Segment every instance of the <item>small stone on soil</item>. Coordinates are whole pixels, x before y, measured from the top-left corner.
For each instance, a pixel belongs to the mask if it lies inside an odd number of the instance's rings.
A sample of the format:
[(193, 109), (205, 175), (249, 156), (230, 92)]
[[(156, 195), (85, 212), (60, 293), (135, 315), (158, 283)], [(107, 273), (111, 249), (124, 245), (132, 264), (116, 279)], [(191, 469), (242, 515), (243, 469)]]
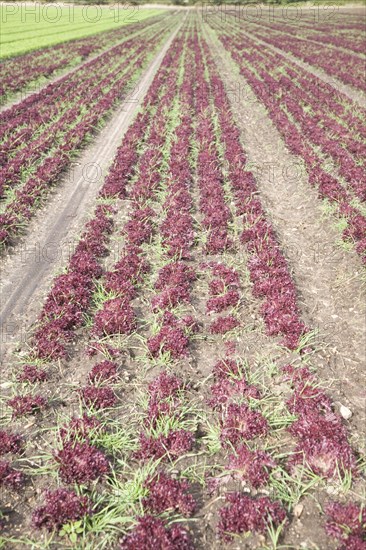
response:
[(303, 511), (304, 507), (302, 504), (298, 504), (294, 507), (293, 512), (295, 517), (300, 518), (301, 515)]
[(352, 412), (349, 408), (343, 405), (341, 405), (340, 408), (340, 413), (343, 418), (347, 420), (351, 418), (353, 413)]

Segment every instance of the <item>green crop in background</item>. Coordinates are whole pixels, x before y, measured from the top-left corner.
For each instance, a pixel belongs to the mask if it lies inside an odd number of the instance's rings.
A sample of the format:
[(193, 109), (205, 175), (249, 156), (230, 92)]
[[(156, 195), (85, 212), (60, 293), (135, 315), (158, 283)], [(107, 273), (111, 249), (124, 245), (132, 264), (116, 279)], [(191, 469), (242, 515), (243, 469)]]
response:
[(33, 5), (23, 3), (5, 4), (0, 4), (1, 30), (0, 57), (9, 57), (62, 42), (91, 35), (110, 29), (112, 30), (127, 24), (132, 24), (163, 12), (158, 9), (150, 9), (130, 5), (111, 5), (107, 6), (91, 5), (87, 6), (41, 4), (37, 2)]

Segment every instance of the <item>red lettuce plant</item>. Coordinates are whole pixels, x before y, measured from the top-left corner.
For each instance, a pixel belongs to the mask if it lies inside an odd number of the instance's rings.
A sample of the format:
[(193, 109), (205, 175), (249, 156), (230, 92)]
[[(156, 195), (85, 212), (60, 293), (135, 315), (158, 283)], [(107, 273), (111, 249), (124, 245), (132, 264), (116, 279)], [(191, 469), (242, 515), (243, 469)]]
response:
[(224, 317), (226, 316), (219, 317), (214, 321), (210, 324), (210, 330), (212, 334), (224, 334), (235, 328), (239, 325), (239, 321), (231, 315)]
[(183, 429), (175, 431), (170, 431), (167, 436), (161, 434), (157, 437), (149, 436), (141, 432), (139, 442), (140, 448), (135, 454), (135, 458), (143, 459), (169, 457), (177, 457), (183, 455), (192, 450), (194, 442), (194, 435), (190, 432)]
[(226, 286), (224, 281), (220, 278), (216, 278), (209, 281), (209, 292), (211, 296), (218, 296), (224, 294), (226, 290)]
[(229, 493), (226, 497), (226, 503), (229, 505), (219, 510), (220, 518), (218, 526), (219, 535), (224, 541), (229, 542), (233, 539), (233, 535), (250, 532), (265, 533), (268, 525), (279, 526), (286, 518), (286, 512), (279, 502), (273, 502), (267, 497), (260, 497), (254, 498), (248, 495), (244, 495), (239, 493)]
[(246, 404), (239, 405), (231, 403), (228, 407), (224, 418), (221, 422), (222, 426), (221, 435), (220, 437), (223, 445), (228, 445), (228, 441), (235, 446), (236, 444), (242, 440), (252, 439), (256, 437), (266, 435), (269, 429), (268, 423), (261, 413), (250, 409)]
[(181, 261), (175, 261), (166, 265), (159, 271), (158, 278), (155, 284), (155, 288), (158, 290), (162, 290), (168, 287), (173, 287), (182, 285), (193, 282), (196, 278), (196, 274), (194, 270), (189, 266), (185, 263)]
[(125, 280), (121, 272), (117, 270), (113, 270), (108, 272), (105, 276), (105, 289), (109, 292), (113, 292), (123, 297), (126, 301), (135, 298), (136, 294), (136, 288), (131, 280)]
[(112, 389), (108, 387), (98, 387), (91, 385), (85, 387), (78, 390), (85, 405), (89, 408), (93, 408), (97, 410), (112, 407), (116, 404), (117, 398)]
[(71, 332), (63, 328), (63, 320), (58, 319), (50, 321), (43, 327), (35, 333), (36, 349), (36, 356), (44, 359), (53, 360), (66, 357), (66, 342), (71, 338)]
[(255, 399), (259, 400), (261, 397), (260, 391), (254, 386), (248, 384), (245, 380), (229, 379), (224, 379), (211, 386), (210, 391), (212, 397), (208, 400), (208, 404), (215, 409), (219, 409), (230, 400), (243, 397)]
[(175, 524), (170, 528), (160, 519), (148, 515), (138, 518), (138, 523), (130, 533), (123, 538), (120, 545), (120, 550), (150, 550), (154, 549), (159, 550), (193, 550), (194, 547), (192, 543), (189, 535), (182, 527)]
[(188, 351), (189, 339), (184, 333), (183, 329), (179, 327), (175, 327), (163, 326), (157, 335), (149, 338), (148, 343), (148, 349), (153, 357), (157, 357), (162, 353), (169, 352), (174, 359), (187, 355)]
[(183, 380), (172, 374), (171, 375), (165, 371), (163, 371), (149, 384), (148, 388), (151, 400), (158, 400), (165, 399), (170, 397), (174, 397), (178, 392), (184, 388), (184, 384)]
[(200, 329), (200, 325), (198, 321), (194, 317), (190, 315), (185, 315), (187, 316), (183, 316), (180, 320), (181, 324), (185, 329), (188, 334), (191, 335), (199, 333)]
[(77, 271), (86, 275), (90, 278), (98, 278), (103, 274), (103, 270), (96, 258), (87, 251), (79, 248), (74, 254), (70, 260), (69, 269), (75, 272)]
[[(289, 410), (300, 415), (298, 419), (287, 430), (297, 438), (298, 442), (288, 463), (290, 467), (300, 463), (306, 463), (315, 473), (329, 478), (350, 469), (356, 476), (357, 472), (356, 458), (348, 442), (346, 429), (340, 418), (333, 413), (331, 400), (324, 392), (307, 382), (302, 382), (298, 375), (287, 368), (285, 372), (290, 372), (295, 389), (293, 395), (287, 402)], [(310, 381), (312, 377), (307, 370), (304, 375)]]
[(13, 417), (18, 417), (34, 413), (40, 411), (46, 407), (47, 403), (46, 399), (39, 395), (19, 395), (8, 401), (8, 405), (13, 409)]
[(208, 236), (205, 248), (206, 254), (217, 254), (222, 252), (232, 247), (233, 243), (232, 239), (228, 236), (226, 227), (221, 228), (217, 227), (211, 229)]
[(153, 297), (151, 301), (152, 306), (154, 313), (164, 309), (173, 308), (179, 304), (190, 303), (190, 291), (188, 285), (180, 285), (178, 286), (170, 287), (166, 288), (160, 293)]
[(288, 461), (289, 466), (306, 463), (316, 474), (330, 478), (345, 471), (351, 471), (357, 475), (357, 466), (354, 453), (347, 440), (345, 439), (334, 437), (318, 436), (313, 439), (311, 435), (311, 428), (305, 437), (300, 439), (293, 452), (293, 456)]
[(148, 496), (143, 499), (142, 503), (145, 510), (152, 513), (159, 514), (168, 510), (174, 510), (185, 516), (191, 516), (195, 510), (196, 504), (192, 495), (188, 493), (189, 487), (189, 483), (185, 480), (180, 481), (172, 478), (164, 473), (159, 473), (154, 477), (147, 480), (144, 485), (149, 491)]
[(62, 449), (54, 453), (54, 457), (59, 466), (60, 477), (64, 482), (69, 484), (76, 483), (84, 484), (105, 476), (110, 470), (110, 465), (107, 459), (103, 453), (91, 445), (87, 442), (82, 443), (71, 441), (64, 443)]
[(114, 265), (114, 270), (107, 273), (105, 279), (106, 290), (115, 292), (127, 300), (131, 300), (136, 294), (135, 286), (143, 281), (144, 275), (149, 272), (149, 265), (142, 255), (142, 249), (136, 246), (126, 246), (125, 252), (120, 260)]
[(239, 303), (240, 297), (238, 290), (237, 290), (240, 285), (239, 277), (235, 270), (221, 263), (214, 262), (210, 262), (207, 264), (203, 264), (210, 267), (215, 277), (209, 283), (210, 298), (207, 302), (206, 308), (208, 312), (214, 312), (219, 313), (230, 307), (234, 307)]
[(312, 412), (316, 411), (328, 413), (331, 413), (332, 409), (330, 398), (320, 389), (309, 384), (310, 383), (298, 383), (290, 399), (286, 402), (287, 406), (292, 413), (305, 415)]
[(213, 295), (222, 293), (222, 291), (214, 292), (214, 288), (216, 288), (216, 284), (220, 281), (224, 284), (224, 287), (229, 288), (234, 288), (240, 286), (240, 281), (238, 273), (233, 269), (222, 263), (218, 262), (209, 262), (209, 267), (211, 268), (213, 275), (217, 278), (210, 281), (210, 286), (211, 294)]
[(192, 268), (188, 266), (181, 261), (174, 261), (162, 268), (159, 272), (158, 278), (154, 287), (162, 292), (153, 297), (152, 302), (153, 311), (156, 311), (174, 307), (180, 303), (190, 303), (190, 288), (191, 282), (196, 279), (196, 275)]
[(221, 295), (210, 298), (207, 302), (207, 312), (214, 312), (219, 313), (232, 306), (236, 306), (239, 302), (240, 297), (239, 294), (236, 290), (230, 290), (225, 293)]
[(59, 318), (66, 316), (62, 321), (65, 329), (71, 328), (79, 325), (82, 321), (82, 313), (88, 306), (92, 287), (91, 282), (86, 274), (71, 271), (60, 275), (56, 278), (51, 292), (46, 301), (42, 311), (41, 320), (48, 320)]
[(291, 412), (298, 415), (298, 419), (287, 429), (297, 440), (297, 444), (288, 462), (290, 468), (298, 464), (305, 464), (313, 470), (316, 474), (330, 478), (339, 473), (343, 475), (345, 471), (351, 471), (357, 476), (356, 458), (348, 442), (346, 428), (341, 419), (333, 411), (332, 403), (330, 399), (321, 388), (315, 386), (315, 377), (307, 367), (296, 368), (292, 365), (285, 365), (282, 369), (285, 381), (290, 383), (293, 389), (293, 393), (286, 403)]
[(32, 365), (24, 365), (22, 373), (19, 374), (17, 378), (19, 382), (28, 382), (33, 384), (37, 382), (42, 382), (46, 380), (47, 376), (47, 372), (43, 369), (38, 368)]
[(165, 311), (162, 320), (162, 326), (158, 334), (149, 338), (148, 343), (148, 349), (153, 357), (157, 357), (160, 353), (169, 352), (173, 358), (178, 358), (182, 356), (187, 355), (189, 340), (185, 333), (186, 326), (184, 320), (180, 320), (168, 311)]
[(117, 365), (111, 361), (106, 360), (94, 365), (94, 366), (88, 376), (89, 382), (95, 384), (101, 383), (107, 381), (114, 382), (117, 377)]
[(124, 228), (127, 234), (128, 234), (128, 238), (131, 244), (140, 245), (145, 242), (149, 240), (152, 234), (152, 226), (150, 220), (154, 215), (154, 211), (149, 207), (144, 208), (137, 208), (132, 214), (130, 220), (126, 223)]
[(21, 450), (23, 445), (23, 441), (21, 436), (16, 434), (11, 434), (4, 430), (0, 430), (0, 456), (9, 453), (19, 453)]
[(85, 496), (79, 496), (73, 491), (62, 488), (52, 491), (45, 492), (45, 504), (34, 511), (32, 517), (32, 523), (37, 529), (45, 528), (49, 531), (58, 530), (65, 524), (79, 520), (92, 513), (92, 506), (90, 500)]
[(332, 502), (327, 505), (326, 509), (327, 519), (325, 525), (325, 529), (328, 535), (342, 543), (338, 550), (364, 550), (366, 547), (366, 509), (363, 505), (358, 505), (354, 503), (344, 504), (337, 502)]
[(136, 246), (130, 245), (126, 247), (126, 251), (120, 260), (116, 263), (115, 268), (118, 272), (124, 281), (132, 280), (133, 284), (142, 282), (145, 274), (146, 274), (150, 271), (150, 267), (146, 259), (142, 255), (142, 249)]
[(331, 412), (324, 415), (320, 414), (316, 411), (312, 411), (299, 417), (288, 429), (289, 432), (296, 437), (302, 440), (309, 438), (314, 440), (318, 440), (324, 437), (327, 438), (336, 438), (343, 441), (346, 437), (346, 430), (341, 421), (335, 414)]
[(11, 467), (10, 462), (6, 461), (0, 461), (0, 486), (3, 485), (13, 489), (17, 489), (21, 486), (24, 479), (22, 472), (18, 471)]
[(235, 471), (236, 475), (244, 480), (248, 480), (253, 487), (257, 488), (266, 484), (269, 477), (269, 469), (275, 467), (275, 462), (268, 453), (261, 451), (250, 451), (246, 446), (242, 445), (236, 451), (236, 455), (229, 455), (229, 468)]
[(117, 334), (130, 334), (135, 330), (136, 326), (135, 314), (129, 302), (124, 298), (114, 298), (105, 302), (102, 309), (96, 313), (94, 320), (94, 325), (92, 331), (93, 335), (101, 336)]

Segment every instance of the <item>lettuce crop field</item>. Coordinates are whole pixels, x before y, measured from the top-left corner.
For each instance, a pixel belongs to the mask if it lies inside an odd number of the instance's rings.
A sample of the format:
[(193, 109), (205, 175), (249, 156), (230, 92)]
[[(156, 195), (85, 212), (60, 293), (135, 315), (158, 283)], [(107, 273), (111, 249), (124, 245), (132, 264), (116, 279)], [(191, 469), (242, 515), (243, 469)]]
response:
[(365, 10), (356, 7), (320, 6), (297, 7), (204, 5), (190, 8), (124, 8), (123, 19), (115, 21), (116, 6), (89, 6), (102, 16), (91, 24), (92, 13), (79, 5), (2, 4), (3, 33), (0, 147), (1, 359), (0, 412), (0, 548), (23, 549), (142, 550), (241, 549), (366, 550), (366, 377), (366, 203)]

